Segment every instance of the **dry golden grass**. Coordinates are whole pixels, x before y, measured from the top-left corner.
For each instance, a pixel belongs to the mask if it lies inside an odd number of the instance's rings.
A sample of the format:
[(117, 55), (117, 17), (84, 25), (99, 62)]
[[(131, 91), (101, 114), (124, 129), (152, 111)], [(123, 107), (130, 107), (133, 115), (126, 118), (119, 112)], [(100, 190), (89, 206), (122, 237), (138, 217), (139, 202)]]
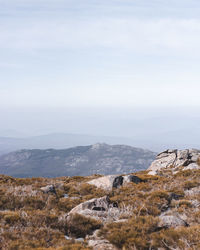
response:
[[(73, 249), (89, 249), (86, 241), (78, 243), (74, 240), (66, 240), (64, 235), (69, 234), (75, 237), (84, 237), (95, 229), (100, 228), (100, 235), (107, 239), (120, 249), (156, 249), (160, 248), (167, 249), (200, 249), (200, 194), (192, 190), (200, 188), (200, 170), (179, 171), (176, 175), (171, 175), (170, 171), (165, 171), (162, 176), (150, 176), (144, 171), (137, 173), (137, 176), (141, 178), (144, 182), (138, 184), (130, 183), (120, 188), (108, 192), (94, 187), (85, 182), (100, 176), (84, 177), (64, 177), (51, 179), (45, 178), (41, 178), (19, 179), (0, 175), (0, 249), (6, 250), (9, 249), (17, 250), (36, 249)], [(126, 221), (118, 223), (102, 224), (97, 221), (76, 215), (69, 225), (66, 218), (67, 213), (73, 208), (79, 204), (90, 199), (108, 195), (111, 201), (117, 202), (121, 213), (121, 219), (126, 219)], [(190, 227), (158, 229), (157, 225), (159, 220), (158, 216), (167, 210), (185, 217)], [(56, 187), (56, 194), (42, 192), (40, 188), (51, 184)], [(173, 193), (180, 196), (177, 200), (171, 198)], [(63, 194), (68, 194), (69, 198), (65, 198)]]

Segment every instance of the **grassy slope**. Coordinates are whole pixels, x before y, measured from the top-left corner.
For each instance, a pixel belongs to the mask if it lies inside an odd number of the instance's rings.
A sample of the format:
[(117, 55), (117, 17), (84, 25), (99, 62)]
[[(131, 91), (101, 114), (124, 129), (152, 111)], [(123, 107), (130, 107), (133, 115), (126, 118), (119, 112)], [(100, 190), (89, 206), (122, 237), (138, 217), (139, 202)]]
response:
[[(118, 202), (121, 212), (121, 219), (127, 219), (127, 222), (113, 223), (101, 225), (100, 235), (106, 238), (113, 244), (122, 249), (157, 249), (162, 246), (165, 249), (200, 249), (200, 213), (199, 208), (192, 205), (194, 200), (200, 204), (200, 195), (185, 195), (184, 191), (200, 186), (200, 171), (182, 171), (172, 177), (170, 170), (161, 177), (149, 176), (144, 172), (138, 172), (137, 175), (147, 182), (137, 184), (130, 183), (126, 186), (107, 192), (90, 185), (85, 182), (98, 176), (86, 177), (66, 177), (50, 179), (44, 178), (18, 179), (5, 176), (0, 176), (0, 249), (68, 249), (88, 249), (87, 242), (79, 243), (65, 239), (64, 235), (70, 233), (70, 229), (66, 222), (66, 214), (74, 207), (82, 202), (95, 197), (101, 197), (108, 194), (111, 200)], [(171, 228), (158, 230), (157, 226), (159, 221), (158, 216), (168, 207), (173, 212), (186, 216), (190, 227), (181, 227), (174, 229)], [(78, 231), (82, 230), (83, 235), (87, 233), (87, 229), (94, 221), (86, 220), (82, 219), (76, 226)], [(56, 185), (56, 190), (57, 194), (45, 194), (39, 188), (50, 184)], [(169, 201), (171, 192), (183, 195), (182, 199)], [(77, 199), (63, 198), (66, 193), (71, 197), (77, 197)]]

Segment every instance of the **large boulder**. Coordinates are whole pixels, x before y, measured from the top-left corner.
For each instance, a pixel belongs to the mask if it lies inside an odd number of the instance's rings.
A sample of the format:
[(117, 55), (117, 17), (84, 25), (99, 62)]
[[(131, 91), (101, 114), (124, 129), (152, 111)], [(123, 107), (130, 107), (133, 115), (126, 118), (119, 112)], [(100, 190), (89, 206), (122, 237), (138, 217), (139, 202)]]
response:
[(118, 219), (119, 211), (118, 206), (116, 202), (111, 202), (108, 196), (106, 196), (99, 198), (95, 198), (82, 203), (75, 207), (70, 211), (68, 215), (68, 219), (70, 219), (70, 215), (71, 216), (75, 214), (78, 214), (95, 219), (104, 222), (109, 220), (110, 221), (114, 221)]
[(182, 170), (195, 169), (200, 169), (200, 166), (198, 165), (198, 161), (200, 158), (200, 150), (193, 149), (189, 149), (181, 150), (173, 149), (175, 150), (167, 150), (157, 155), (156, 159), (152, 163), (150, 167), (147, 169), (151, 172), (148, 173), (155, 176), (160, 170), (165, 169), (170, 167), (173, 170), (178, 169), (180, 166)]
[(112, 190), (112, 188), (117, 188), (121, 186), (131, 182), (137, 184), (141, 182), (143, 182), (143, 180), (138, 177), (134, 175), (116, 176), (118, 175), (110, 175), (102, 177), (89, 181), (88, 184), (94, 185), (98, 188), (101, 188), (108, 191)]
[(112, 190), (113, 184), (114, 181), (117, 176), (115, 175), (109, 175), (95, 179), (92, 180), (87, 183), (95, 186), (98, 188), (101, 188), (105, 190)]

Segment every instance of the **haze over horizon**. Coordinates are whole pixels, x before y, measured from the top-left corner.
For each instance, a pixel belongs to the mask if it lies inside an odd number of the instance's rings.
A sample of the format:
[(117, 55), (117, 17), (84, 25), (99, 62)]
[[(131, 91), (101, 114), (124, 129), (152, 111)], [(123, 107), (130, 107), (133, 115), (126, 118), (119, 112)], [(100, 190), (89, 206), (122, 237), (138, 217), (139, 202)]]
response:
[(124, 137), (135, 139), (136, 145), (150, 148), (176, 147), (200, 147), (200, 134), (199, 129), (200, 115), (199, 111), (200, 105), (200, 77), (198, 65), (200, 53), (200, 19), (199, 14), (200, 2), (193, 0), (189, 1), (137, 0), (94, 1), (90, 0), (57, 0), (10, 0), (0, 1), (0, 115), (1, 119), (0, 128), (0, 136), (5, 135), (5, 131), (12, 136), (12, 130), (18, 131), (20, 136), (30, 136), (53, 133), (86, 134), (90, 135)]

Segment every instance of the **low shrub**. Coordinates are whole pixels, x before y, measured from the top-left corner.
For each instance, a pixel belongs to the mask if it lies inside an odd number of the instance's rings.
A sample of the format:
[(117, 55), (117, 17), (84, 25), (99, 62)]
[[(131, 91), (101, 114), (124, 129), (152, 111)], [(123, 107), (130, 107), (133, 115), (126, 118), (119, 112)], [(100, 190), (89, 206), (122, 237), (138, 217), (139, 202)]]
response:
[(192, 180), (193, 181), (188, 181), (184, 182), (184, 186), (183, 184), (184, 189), (189, 189), (199, 186), (200, 184), (199, 182)]
[(156, 249), (160, 248), (169, 249), (200, 249), (200, 237), (199, 239), (200, 231), (200, 227), (199, 225), (197, 226), (186, 227), (182, 227), (176, 228), (177, 229), (171, 228), (166, 230), (162, 230), (159, 232), (152, 234), (152, 245), (151, 247)]
[(134, 217), (126, 222), (120, 223), (112, 223), (107, 225), (103, 228), (100, 231), (98, 235), (103, 236), (109, 240), (114, 245), (119, 248), (130, 249), (149, 249), (150, 245), (150, 237), (151, 233), (155, 232), (156, 229), (158, 224), (158, 219), (152, 216), (137, 216), (139, 217)]
[(102, 224), (101, 222), (91, 218), (88, 218), (79, 214), (73, 214), (72, 216), (71, 214), (67, 224), (67, 229), (68, 233), (74, 237), (79, 238), (84, 238), (87, 234), (91, 234), (94, 230), (101, 228)]

